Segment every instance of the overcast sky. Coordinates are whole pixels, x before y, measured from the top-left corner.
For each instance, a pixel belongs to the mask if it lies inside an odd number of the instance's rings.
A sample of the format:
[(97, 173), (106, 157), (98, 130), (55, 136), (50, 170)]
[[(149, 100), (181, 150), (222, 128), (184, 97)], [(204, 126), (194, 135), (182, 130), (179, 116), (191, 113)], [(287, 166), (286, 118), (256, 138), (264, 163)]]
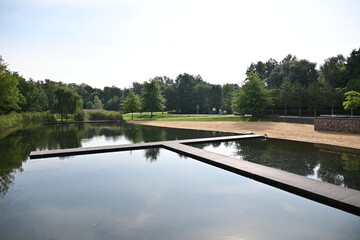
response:
[(105, 86), (129, 87), (136, 81), (141, 83), (156, 76), (166, 76), (175, 79), (179, 73), (200, 74), (205, 81), (215, 84), (240, 83), (244, 80), (247, 67), (253, 62), (266, 61), (271, 58), (281, 61), (289, 52), (299, 58), (322, 64), (326, 58), (340, 54), (347, 56), (354, 49), (360, 47), (360, 0), (220, 0), (216, 1), (206, 0), (0, 0), (0, 54), (9, 65), (10, 70), (15, 71), (27, 79), (41, 80), (48, 79), (70, 83), (84, 83), (101, 88)]

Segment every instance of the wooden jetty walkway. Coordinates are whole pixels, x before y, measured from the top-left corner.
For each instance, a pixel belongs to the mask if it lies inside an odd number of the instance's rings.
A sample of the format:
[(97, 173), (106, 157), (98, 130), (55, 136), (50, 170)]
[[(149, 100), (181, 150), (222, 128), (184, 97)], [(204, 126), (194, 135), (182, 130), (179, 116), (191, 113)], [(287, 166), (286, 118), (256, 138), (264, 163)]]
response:
[(263, 138), (266, 136), (260, 135), (239, 135), (233, 136), (209, 138), (169, 141), (116, 145), (110, 146), (79, 148), (39, 151), (31, 152), (30, 159), (46, 158), (88, 154), (96, 154), (108, 152), (122, 151), (153, 148), (164, 148), (190, 157), (206, 163), (237, 174), (247, 177), (266, 184), (292, 193), (357, 215), (360, 216), (360, 191), (339, 186), (319, 181), (295, 174), (273, 168), (211, 152), (190, 146), (187, 144), (227, 141), (231, 141), (254, 138)]

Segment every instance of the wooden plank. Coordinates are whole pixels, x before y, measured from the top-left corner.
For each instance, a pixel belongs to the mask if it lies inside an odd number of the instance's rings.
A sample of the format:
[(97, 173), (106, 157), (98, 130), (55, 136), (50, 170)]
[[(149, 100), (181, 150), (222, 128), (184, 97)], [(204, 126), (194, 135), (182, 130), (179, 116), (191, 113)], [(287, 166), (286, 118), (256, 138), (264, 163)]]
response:
[(230, 157), (196, 148), (182, 144), (176, 143), (169, 143), (164, 145), (164, 148), (186, 155), (206, 163), (253, 179), (260, 182), (276, 187), (303, 197), (349, 212), (360, 216), (360, 191), (343, 187), (312, 179), (284, 171), (258, 164)]
[(265, 137), (260, 135), (236, 135), (238, 136), (217, 137), (213, 138), (193, 139), (174, 141), (156, 142), (118, 145), (82, 148), (65, 149), (31, 152), (30, 159), (41, 158), (56, 157), (86, 154), (90, 154), (153, 148), (157, 148), (161, 147), (172, 151), (180, 153), (209, 164), (255, 180), (313, 200), (360, 216), (360, 191), (355, 190), (319, 181), (302, 176), (254, 163), (230, 157), (196, 148), (185, 144), (221, 141), (231, 141), (245, 139)]
[(132, 150), (150, 148), (155, 147), (162, 147), (165, 143), (169, 142), (188, 143), (188, 144), (193, 143), (209, 142), (220, 141), (229, 141), (245, 139), (254, 138), (260, 138), (264, 136), (258, 135), (236, 135), (234, 136), (218, 137), (197, 139), (193, 139), (162, 142), (164, 141), (147, 143), (129, 144), (116, 145), (93, 147), (76, 148), (62, 149), (51, 150), (39, 151), (32, 151), (30, 154), (30, 159), (34, 159), (54, 157), (59, 157), (75, 155), (80, 155), (101, 153)]

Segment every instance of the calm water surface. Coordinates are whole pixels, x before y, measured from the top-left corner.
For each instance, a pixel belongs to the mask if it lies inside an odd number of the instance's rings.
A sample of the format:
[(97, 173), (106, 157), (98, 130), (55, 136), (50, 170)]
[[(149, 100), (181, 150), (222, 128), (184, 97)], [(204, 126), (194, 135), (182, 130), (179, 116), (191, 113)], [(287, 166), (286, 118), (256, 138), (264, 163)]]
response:
[(360, 217), (291, 194), (263, 184), (163, 149), (153, 149), (35, 160), (28, 160), (29, 151), (61, 148), (93, 146), (216, 136), (222, 135), (215, 132), (194, 131), (116, 124), (86, 124), (84, 125), (40, 126), (32, 127), (12, 132), (2, 132), (3, 137), (0, 141), (0, 239), (84, 239), (88, 240), (139, 239), (296, 239), (357, 239), (360, 234)]
[[(22, 165), (26, 162), (31, 151), (70, 148), (98, 146), (118, 144), (125, 144), (146, 142), (210, 137), (231, 135), (226, 133), (192, 130), (186, 130), (154, 127), (139, 125), (120, 123), (103, 123), (99, 124), (78, 124), (56, 125), (38, 125), (22, 126), (18, 128), (1, 130), (0, 135), (0, 195), (5, 194), (8, 190), (14, 180), (14, 173), (22, 170)], [(148, 159), (156, 159), (157, 150), (150, 149), (146, 151)]]
[(273, 139), (251, 139), (246, 140), (200, 144), (194, 144), (193, 146), (214, 152), (244, 160), (279, 169), (322, 181), (353, 189), (360, 190), (360, 155), (346, 152), (340, 152), (337, 150), (325, 149), (315, 144)]
[(0, 239), (80, 239), (93, 240), (134, 239), (208, 239), (212, 240), (219, 239), (358, 239), (360, 232), (360, 218), (356, 216), (291, 194), (240, 176), (225, 171), (163, 149), (159, 149), (156, 161), (149, 161), (144, 150), (77, 156), (63, 159), (57, 158), (33, 160), (26, 162), (23, 166), (23, 171), (15, 173), (15, 181), (9, 191), (0, 199)]

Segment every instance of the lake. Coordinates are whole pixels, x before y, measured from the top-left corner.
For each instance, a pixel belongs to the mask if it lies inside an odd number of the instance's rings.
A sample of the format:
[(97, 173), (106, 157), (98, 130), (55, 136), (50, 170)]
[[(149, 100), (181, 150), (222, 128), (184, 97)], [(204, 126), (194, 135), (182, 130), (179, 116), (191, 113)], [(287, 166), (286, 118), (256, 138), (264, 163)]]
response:
[(240, 159), (252, 162), (315, 179), (321, 181), (353, 189), (360, 190), (360, 154), (345, 152), (338, 149), (332, 150), (330, 146), (326, 148), (318, 144), (286, 140), (274, 139), (268, 139), (255, 139), (198, 144), (192, 144), (192, 146)]
[(65, 125), (31, 126), (12, 133), (0, 140), (1, 186), (0, 209), (0, 239), (171, 239), (358, 239), (360, 232), (360, 217), (292, 194), (206, 164), (164, 149), (152, 149), (44, 159), (28, 160), (29, 151), (51, 149), (184, 139), (228, 135), (223, 133), (185, 130), (123, 124), (84, 124), (82, 125)]

